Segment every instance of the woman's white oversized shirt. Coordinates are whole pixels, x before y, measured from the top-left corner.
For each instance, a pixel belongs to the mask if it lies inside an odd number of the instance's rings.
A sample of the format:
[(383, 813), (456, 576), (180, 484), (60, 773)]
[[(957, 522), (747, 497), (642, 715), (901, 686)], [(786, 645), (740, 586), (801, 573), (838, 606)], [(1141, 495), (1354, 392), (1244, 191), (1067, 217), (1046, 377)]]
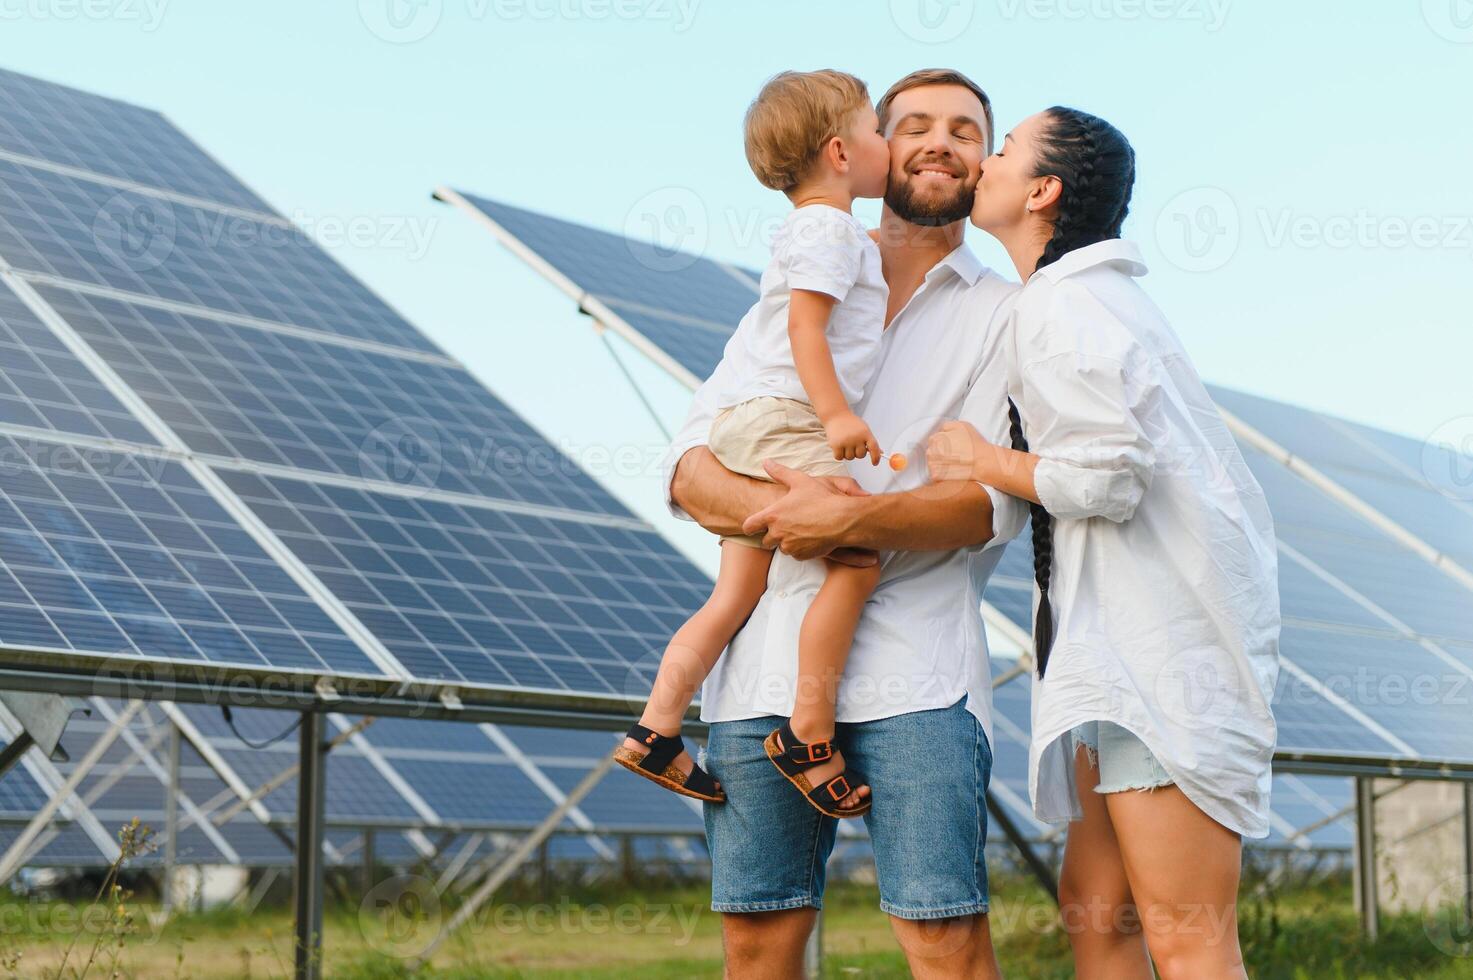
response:
[(1044, 680), (1033, 680), (1030, 791), (1037, 818), (1054, 824), (1079, 817), (1071, 745), (1062, 735), (1086, 720), (1109, 720), (1140, 736), (1189, 798), (1222, 825), (1252, 838), (1268, 834), (1270, 764), (1277, 734), (1270, 706), (1278, 669), (1279, 610), (1276, 547), (1271, 517), (1262, 492), (1172, 329), (1134, 279), (1146, 272), (1135, 245), (1114, 239), (1083, 248), (1035, 273), (1020, 293), (1004, 337), (1010, 389), (1032, 449), (1040, 457), (1034, 481), (1041, 502), (1055, 518), (1051, 596), (1057, 632)]

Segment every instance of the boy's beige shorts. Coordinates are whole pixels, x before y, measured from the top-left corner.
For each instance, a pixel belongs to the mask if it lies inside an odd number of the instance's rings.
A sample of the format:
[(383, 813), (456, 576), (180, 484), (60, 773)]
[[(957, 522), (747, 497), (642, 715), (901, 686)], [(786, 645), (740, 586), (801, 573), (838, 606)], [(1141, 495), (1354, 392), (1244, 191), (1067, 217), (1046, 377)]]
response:
[[(847, 476), (846, 463), (834, 458), (822, 424), (812, 405), (799, 400), (765, 396), (751, 399), (720, 411), (713, 421), (707, 447), (727, 469), (771, 483), (771, 479), (762, 466), (763, 460), (771, 460), (814, 476)], [(764, 548), (761, 536), (731, 535), (720, 539), (755, 548)]]

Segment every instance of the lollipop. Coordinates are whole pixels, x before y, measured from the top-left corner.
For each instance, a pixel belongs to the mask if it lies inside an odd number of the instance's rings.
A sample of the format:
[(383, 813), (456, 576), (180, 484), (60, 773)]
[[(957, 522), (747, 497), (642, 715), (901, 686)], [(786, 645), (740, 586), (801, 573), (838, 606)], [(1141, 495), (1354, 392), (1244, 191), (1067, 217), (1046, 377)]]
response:
[(890, 467), (894, 472), (899, 472), (905, 469), (908, 464), (908, 460), (904, 453), (881, 453), (881, 459), (887, 459)]

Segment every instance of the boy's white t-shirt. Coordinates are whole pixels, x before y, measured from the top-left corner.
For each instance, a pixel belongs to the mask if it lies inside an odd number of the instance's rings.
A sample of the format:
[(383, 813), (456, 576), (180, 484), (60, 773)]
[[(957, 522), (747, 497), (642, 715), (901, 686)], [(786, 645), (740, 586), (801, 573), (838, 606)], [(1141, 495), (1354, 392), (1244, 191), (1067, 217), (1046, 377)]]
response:
[(773, 238), (771, 260), (761, 276), (759, 299), (747, 313), (725, 347), (724, 359), (733, 369), (718, 398), (718, 407), (729, 407), (757, 397), (772, 396), (811, 402), (797, 374), (788, 333), (790, 291), (795, 288), (825, 293), (838, 301), (830, 316), (825, 334), (842, 393), (851, 407), (858, 404), (875, 370), (888, 299), (878, 248), (861, 223), (850, 214), (828, 205), (814, 204), (793, 209)]

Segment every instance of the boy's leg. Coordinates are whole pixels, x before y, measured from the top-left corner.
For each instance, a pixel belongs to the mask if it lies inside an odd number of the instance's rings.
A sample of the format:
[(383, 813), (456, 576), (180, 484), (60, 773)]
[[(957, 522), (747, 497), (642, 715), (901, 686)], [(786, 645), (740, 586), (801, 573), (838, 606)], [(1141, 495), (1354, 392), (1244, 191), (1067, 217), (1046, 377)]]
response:
[[(722, 544), (720, 567), (714, 589), (705, 604), (675, 633), (663, 655), (649, 700), (640, 719), (640, 724), (664, 735), (679, 733), (686, 710), (722, 652), (748, 618), (764, 593), (772, 552), (728, 541)], [(682, 772), (690, 773), (694, 761), (683, 751), (673, 762)], [(623, 745), (646, 755), (650, 748), (637, 739), (626, 738)]]
[[(835, 708), (838, 684), (842, 676), (857, 625), (865, 604), (878, 582), (881, 570), (878, 565), (860, 568), (829, 561), (825, 580), (803, 620), (799, 637), (797, 690), (791, 723), (794, 734), (805, 743), (832, 739), (835, 732)], [(842, 754), (836, 746), (831, 759), (806, 771), (805, 775), (814, 786), (839, 775), (845, 768)], [(853, 806), (870, 793), (867, 786), (856, 786), (840, 805)]]

